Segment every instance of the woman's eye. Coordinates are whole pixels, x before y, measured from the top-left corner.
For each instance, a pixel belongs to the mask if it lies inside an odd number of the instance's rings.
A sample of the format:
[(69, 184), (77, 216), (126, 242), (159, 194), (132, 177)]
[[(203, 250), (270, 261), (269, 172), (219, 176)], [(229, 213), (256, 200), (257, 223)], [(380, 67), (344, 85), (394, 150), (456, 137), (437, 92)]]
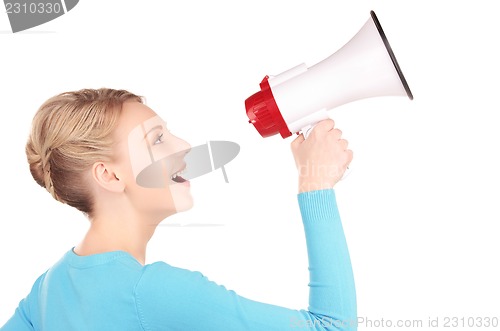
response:
[(153, 145), (159, 144), (163, 142), (163, 135), (165, 134), (161, 133), (160, 133), (156, 138), (153, 144), (155, 144)]

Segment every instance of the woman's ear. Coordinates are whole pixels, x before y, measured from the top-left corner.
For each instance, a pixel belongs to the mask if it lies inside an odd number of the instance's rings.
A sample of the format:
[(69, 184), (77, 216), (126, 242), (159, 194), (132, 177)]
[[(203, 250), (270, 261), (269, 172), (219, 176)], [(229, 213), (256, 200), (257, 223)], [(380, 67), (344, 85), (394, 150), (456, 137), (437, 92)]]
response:
[(102, 162), (96, 162), (92, 168), (92, 176), (99, 186), (109, 191), (118, 193), (124, 191), (125, 187), (124, 181), (119, 178), (115, 172), (111, 164)]

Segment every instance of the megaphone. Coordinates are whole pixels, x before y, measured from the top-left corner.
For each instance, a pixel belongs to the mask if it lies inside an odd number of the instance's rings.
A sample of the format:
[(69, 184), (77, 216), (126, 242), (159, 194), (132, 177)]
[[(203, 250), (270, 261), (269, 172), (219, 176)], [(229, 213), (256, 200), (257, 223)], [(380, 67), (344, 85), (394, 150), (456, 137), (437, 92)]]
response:
[(266, 76), (259, 85), (262, 89), (245, 100), (246, 112), (250, 122), (264, 138), (280, 133), (283, 138), (289, 137), (293, 133), (303, 132), (306, 137), (314, 125), (320, 121), (328, 118), (327, 111), (350, 102), (366, 98), (381, 96), (406, 96), (412, 101), (413, 96), (406, 80), (393, 52), (375, 12), (371, 10), (369, 19), (354, 37), (340, 49), (332, 55), (320, 62), (308, 68), (305, 64), (301, 64), (275, 76)]

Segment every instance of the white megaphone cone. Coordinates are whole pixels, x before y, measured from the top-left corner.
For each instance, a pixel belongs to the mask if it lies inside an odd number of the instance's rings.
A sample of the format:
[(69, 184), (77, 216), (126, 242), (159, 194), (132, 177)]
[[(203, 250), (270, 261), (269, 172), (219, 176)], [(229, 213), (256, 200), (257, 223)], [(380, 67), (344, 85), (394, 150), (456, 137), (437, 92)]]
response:
[(245, 101), (246, 110), (249, 120), (263, 137), (267, 137), (280, 133), (284, 139), (294, 133), (303, 132), (306, 138), (310, 129), (318, 122), (328, 118), (328, 111), (343, 104), (366, 98), (382, 96), (406, 96), (413, 100), (412, 94), (381, 26), (374, 12), (371, 10), (371, 17), (353, 38), (339, 50), (329, 57), (309, 68), (304, 63), (275, 76), (266, 76), (260, 85), (261, 90), (250, 97)]

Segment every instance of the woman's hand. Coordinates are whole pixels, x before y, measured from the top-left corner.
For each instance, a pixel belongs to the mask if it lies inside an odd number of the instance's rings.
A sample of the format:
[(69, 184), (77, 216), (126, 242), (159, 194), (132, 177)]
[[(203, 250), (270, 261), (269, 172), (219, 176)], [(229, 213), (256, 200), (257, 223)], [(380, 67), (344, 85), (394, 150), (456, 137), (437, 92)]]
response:
[(348, 149), (348, 144), (347, 140), (341, 138), (342, 132), (334, 126), (334, 120), (327, 119), (320, 122), (312, 129), (310, 134), (306, 140), (301, 133), (291, 144), (291, 148), (299, 174), (299, 193), (309, 191), (332, 188), (342, 177), (353, 157), (352, 151)]

